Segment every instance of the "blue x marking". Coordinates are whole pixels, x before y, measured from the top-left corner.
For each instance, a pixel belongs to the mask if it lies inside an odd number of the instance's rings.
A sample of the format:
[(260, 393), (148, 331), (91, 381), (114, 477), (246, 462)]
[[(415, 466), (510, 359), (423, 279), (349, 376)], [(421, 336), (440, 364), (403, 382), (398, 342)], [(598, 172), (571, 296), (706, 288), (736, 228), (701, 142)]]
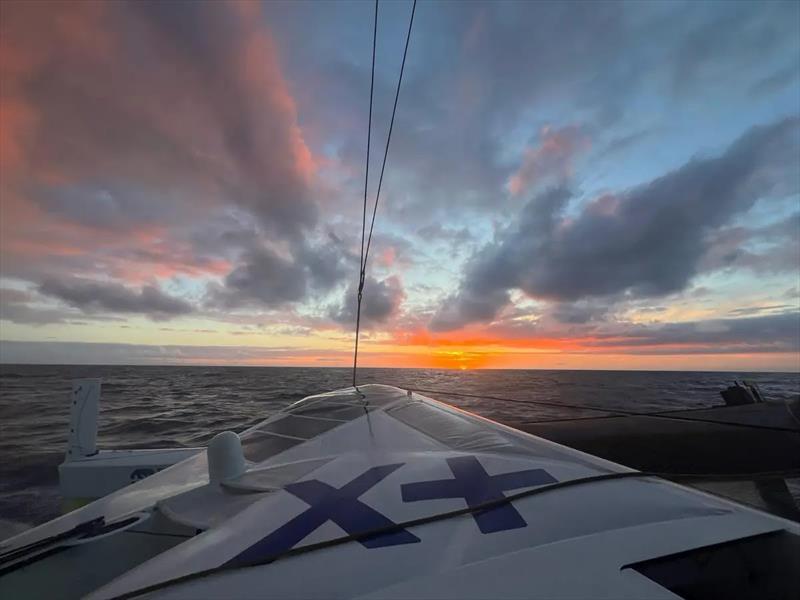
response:
[[(284, 489), (308, 504), (309, 508), (283, 525), (230, 560), (228, 564), (242, 564), (278, 555), (292, 548), (310, 534), (328, 521), (334, 522), (348, 534), (354, 535), (375, 529), (395, 525), (393, 521), (362, 502), (358, 498), (400, 467), (402, 463), (371, 468), (342, 487), (338, 489), (317, 480), (308, 480), (287, 485)], [(359, 540), (364, 547), (373, 548), (420, 542), (419, 538), (404, 529), (393, 532), (377, 535)]]
[[(504, 491), (553, 483), (558, 481), (543, 469), (531, 469), (490, 476), (475, 456), (463, 456), (446, 459), (455, 478), (449, 479), (403, 484), (401, 488), (403, 502), (413, 502), (425, 500), (448, 498), (464, 498), (470, 508), (486, 502), (504, 499)], [(506, 504), (473, 513), (473, 517), (481, 532), (485, 534), (511, 529), (526, 527), (527, 523), (510, 502)]]

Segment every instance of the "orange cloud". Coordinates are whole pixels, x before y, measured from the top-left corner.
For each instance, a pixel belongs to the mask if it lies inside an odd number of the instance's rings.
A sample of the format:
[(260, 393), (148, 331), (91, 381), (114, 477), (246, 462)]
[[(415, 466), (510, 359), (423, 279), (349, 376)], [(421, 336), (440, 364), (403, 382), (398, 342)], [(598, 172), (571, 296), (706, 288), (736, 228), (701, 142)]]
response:
[(240, 77), (253, 91), (253, 97), (257, 102), (264, 98), (269, 98), (274, 110), (279, 113), (285, 115), (289, 152), (297, 172), (309, 183), (317, 169), (316, 162), (304, 139), (297, 120), (297, 109), (295, 101), (289, 91), (280, 67), (276, 48), (270, 34), (264, 27), (258, 3), (241, 0), (233, 5), (247, 29), (239, 52), (240, 60), (237, 69)]
[(577, 153), (588, 147), (589, 141), (576, 126), (571, 126), (559, 129), (553, 129), (546, 126), (540, 132), (540, 141), (538, 146), (526, 148), (519, 168), (510, 178), (508, 182), (508, 188), (511, 194), (515, 196), (520, 195), (536, 183), (553, 178), (560, 180), (567, 178), (572, 172), (572, 160)]
[(396, 252), (394, 246), (389, 246), (382, 250), (376, 258), (376, 263), (380, 266), (386, 268), (390, 268), (395, 265), (396, 257)]
[[(308, 193), (318, 166), (302, 135), (294, 99), (283, 76), (276, 49), (256, 2), (231, 3), (199, 3), (185, 9), (197, 12), (195, 24), (214, 26), (218, 31), (200, 31), (176, 22), (169, 6), (91, 2), (17, 2), (4, 5), (0, 34), (0, 250), (4, 276), (28, 276), (63, 267), (68, 257), (70, 272), (117, 277), (132, 282), (183, 275), (194, 277), (225, 275), (231, 269), (230, 256), (203, 256), (199, 234), (186, 243), (188, 227), (204, 227), (220, 212), (237, 203), (277, 229), (292, 229), (279, 219), (296, 220), (300, 227), (313, 225), (315, 210)], [(91, 194), (109, 184), (114, 205), (110, 215), (96, 214)], [(206, 35), (217, 36), (217, 43), (197, 46), (191, 44)], [(139, 196), (127, 201), (112, 196), (135, 188)], [(69, 201), (58, 196), (62, 189), (73, 189)], [(53, 196), (44, 203), (40, 197), (43, 189)]]
[(575, 351), (585, 348), (594, 339), (587, 336), (580, 336), (564, 338), (552, 337), (512, 337), (497, 335), (487, 335), (487, 333), (468, 329), (457, 330), (441, 334), (432, 333), (424, 329), (419, 329), (411, 331), (393, 331), (393, 343), (404, 346), (424, 346), (432, 348), (449, 348), (453, 347), (472, 348), (521, 348), (539, 350)]

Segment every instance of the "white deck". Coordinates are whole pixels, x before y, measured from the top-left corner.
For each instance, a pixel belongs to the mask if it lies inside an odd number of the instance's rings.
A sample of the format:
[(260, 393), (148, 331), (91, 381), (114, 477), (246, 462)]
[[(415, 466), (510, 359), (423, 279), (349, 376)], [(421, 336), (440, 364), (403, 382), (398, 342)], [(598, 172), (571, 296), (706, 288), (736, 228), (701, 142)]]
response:
[[(260, 596), (282, 598), (676, 598), (675, 594), (627, 565), (768, 532), (800, 532), (796, 524), (655, 478), (526, 434), (394, 387), (371, 385), (309, 397), (241, 434), (249, 471), (221, 484), (209, 484), (204, 452), (52, 522), (5, 541), (0, 548), (5, 555), (58, 534), (66, 536), (56, 547), (78, 542), (68, 534), (76, 526), (101, 516), (106, 524), (118, 522), (133, 514), (142, 514), (142, 521), (96, 541), (87, 540), (0, 576), (0, 597), (31, 597), (58, 588), (60, 597), (112, 598), (149, 589), (148, 598), (223, 598)], [(95, 566), (92, 576), (71, 569), (88, 560)], [(462, 510), (490, 501), (492, 509)], [(532, 492), (505, 504), (501, 497)], [(384, 535), (363, 536), (380, 528)], [(43, 584), (42, 573), (52, 576)]]

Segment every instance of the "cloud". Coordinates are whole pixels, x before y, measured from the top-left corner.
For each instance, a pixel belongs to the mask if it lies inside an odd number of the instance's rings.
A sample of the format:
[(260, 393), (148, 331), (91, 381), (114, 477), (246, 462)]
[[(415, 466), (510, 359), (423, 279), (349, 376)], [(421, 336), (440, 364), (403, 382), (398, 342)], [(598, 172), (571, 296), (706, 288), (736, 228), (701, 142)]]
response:
[(556, 183), (561, 183), (567, 180), (572, 173), (572, 162), (574, 157), (579, 151), (588, 147), (588, 139), (581, 133), (580, 129), (574, 126), (568, 126), (558, 129), (544, 127), (540, 133), (537, 145), (526, 148), (522, 161), (517, 171), (510, 177), (507, 187), (512, 195), (517, 196), (530, 190), (534, 184), (543, 184), (554, 179)]
[(37, 307), (34, 295), (27, 291), (11, 288), (0, 288), (0, 320), (3, 320), (20, 324), (41, 325), (66, 322), (70, 317), (82, 316), (79, 312), (60, 309)]
[(552, 308), (551, 314), (558, 322), (566, 324), (583, 324), (591, 322), (604, 320), (604, 319), (611, 308), (604, 302), (597, 303), (582, 301), (570, 303), (568, 302), (558, 303)]
[(208, 365), (231, 364), (251, 364), (255, 365), (272, 364), (293, 365), (332, 361), (345, 365), (349, 356), (352, 361), (352, 352), (346, 351), (280, 347), (230, 346), (166, 345), (106, 343), (10, 341), (4, 340), (0, 345), (0, 362), (6, 363), (59, 364), (83, 364), (92, 365), (105, 364), (138, 365), (159, 364), (195, 364)]
[(456, 246), (463, 246), (473, 243), (476, 239), (474, 234), (466, 227), (449, 227), (445, 226), (440, 223), (432, 223), (416, 230), (417, 235), (424, 240), (433, 242), (440, 241), (448, 242)]
[(609, 140), (602, 152), (603, 156), (620, 153), (641, 141), (653, 135), (654, 129), (640, 129), (629, 133), (618, 135)]
[(626, 294), (635, 297), (660, 296), (684, 289), (698, 272), (700, 263), (710, 246), (709, 235), (752, 207), (756, 200), (797, 184), (796, 165), (800, 119), (795, 117), (766, 126), (754, 127), (733, 143), (717, 158), (696, 158), (679, 168), (640, 187), (612, 196), (603, 196), (587, 204), (575, 218), (563, 214), (572, 193), (566, 188), (553, 188), (538, 195), (525, 206), (517, 222), (472, 258), (458, 292), (446, 300), (430, 325), (435, 329), (452, 329), (474, 321), (490, 321), (508, 301), (508, 290), (518, 288), (534, 298), (562, 301)]
[(305, 296), (307, 289), (306, 273), (301, 265), (269, 248), (260, 246), (247, 252), (240, 264), (224, 278), (224, 287), (212, 289), (212, 304), (219, 304), (225, 307), (235, 307), (254, 302), (270, 305), (279, 305), (300, 300)]
[[(379, 281), (371, 277), (367, 277), (364, 288), (361, 311), (361, 325), (367, 327), (387, 323), (390, 319), (398, 314), (405, 295), (400, 279), (396, 275)], [(344, 294), (342, 302), (337, 306), (329, 309), (329, 316), (335, 321), (347, 327), (354, 327), (356, 322), (357, 302), (357, 286), (354, 282), (349, 285)]]
[(715, 319), (644, 326), (629, 326), (620, 331), (586, 343), (591, 348), (609, 348), (632, 353), (697, 353), (800, 352), (800, 313), (795, 310), (781, 313), (743, 318)]
[[(730, 150), (717, 159), (731, 167), (730, 201), (718, 198), (717, 178), (698, 173), (716, 168), (714, 159), (701, 158), (676, 169), (695, 149), (720, 147), (738, 127), (797, 110), (791, 83), (798, 55), (797, 4), (738, 3), (732, 11), (719, 4), (597, 3), (420, 4), (403, 83), (374, 239), (374, 307), (364, 308), (376, 325), (422, 328), (439, 306), (431, 327), (448, 330), (470, 323), (536, 322), (563, 332), (613, 327), (621, 309), (685, 286), (699, 274), (737, 269), (702, 306), (708, 310), (719, 293), (754, 294), (741, 269), (779, 275), (782, 291), (796, 266), (797, 235), (759, 230), (767, 202), (747, 213), (748, 198), (786, 193), (769, 187), (776, 175), (765, 167), (748, 177), (734, 168)], [(190, 305), (201, 300), (192, 317), (237, 323), (243, 332), (254, 323), (298, 322), (314, 331), (332, 328), (331, 316), (351, 327), (369, 83), (370, 12), (358, 3), (307, 5), (255, 2), (158, 3), (154, 2), (17, 2), (4, 5), (0, 34), (0, 274), (35, 291), (69, 274), (85, 284), (127, 289), (125, 305), (145, 306), (145, 288)], [(381, 5), (382, 53), (377, 72), (373, 138), (378, 160), (385, 140), (410, 3)], [(112, 311), (82, 297), (77, 304), (34, 293), (3, 306), (3, 316), (19, 322), (68, 322), (89, 310), (89, 320), (112, 317)], [(664, 298), (671, 317), (692, 303), (687, 296)], [(388, 285), (383, 278), (400, 269), (408, 287)], [(349, 282), (345, 300), (334, 301)]]
[(194, 277), (217, 277), (230, 271), (232, 280), (240, 283), (252, 256), (243, 254), (244, 264), (231, 265), (241, 252), (237, 240), (212, 249), (213, 234), (221, 222), (237, 220), (236, 231), (287, 244), (290, 261), (312, 271), (319, 280), (332, 277), (327, 258), (307, 248), (319, 222), (319, 207), (314, 197), (316, 162), (304, 140), (295, 105), (259, 4), (246, 2), (172, 3), (146, 2), (92, 3), (36, 2), (5, 5), (0, 36), (0, 98), (2, 163), (0, 237), (4, 274), (35, 282), (67, 271), (95, 278), (99, 272), (118, 279), (120, 284), (141, 281), (143, 271), (162, 278), (181, 273)]
[(77, 278), (65, 278), (59, 279), (51, 278), (41, 283), (37, 290), (40, 294), (54, 298), (88, 313), (97, 312), (105, 312), (129, 314), (143, 314), (155, 320), (162, 320), (188, 314), (193, 311), (192, 305), (187, 301), (167, 295), (155, 286), (147, 285), (139, 289), (133, 289), (114, 282), (100, 282)]
[(797, 307), (790, 304), (772, 304), (774, 305), (756, 306), (742, 307), (729, 311), (729, 314), (739, 317), (773, 313), (776, 312), (790, 312), (796, 310)]
[(220, 177), (221, 188), (258, 217), (270, 233), (281, 236), (297, 234), (304, 227), (314, 226), (317, 218), (317, 207), (309, 195), (310, 178), (314, 170), (314, 162), (297, 123), (297, 110), (282, 73), (270, 33), (266, 30), (258, 5), (246, 2), (202, 4), (187, 11), (185, 6), (153, 2), (149, 3), (132, 3), (145, 26), (164, 50), (175, 57), (176, 61), (189, 67), (188, 77), (195, 86), (191, 99), (200, 98), (219, 129), (216, 141), (236, 168), (231, 172), (224, 170)]
[(776, 91), (778, 91), (800, 78), (800, 57), (794, 56), (789, 63), (754, 83), (750, 88), (751, 92), (754, 96), (764, 95)]
[[(420, 220), (445, 219), (461, 224), (503, 211), (512, 204), (498, 193), (519, 168), (520, 143), (549, 123), (582, 122), (600, 156), (607, 143), (619, 149), (637, 140), (619, 133), (659, 130), (666, 142), (690, 139), (697, 126), (684, 111), (686, 104), (723, 102), (733, 110), (742, 101), (743, 113), (734, 112), (740, 124), (752, 103), (747, 87), (789, 56), (798, 56), (797, 5), (776, 2), (766, 10), (758, 3), (739, 2), (733, 11), (719, 4), (685, 3), (558, 2), (476, 3), (439, 3), (419, 8), (393, 138), (385, 191), (398, 191), (384, 207), (395, 223), (419, 225)], [(298, 96), (304, 119), (335, 142), (336, 160), (358, 175), (349, 182), (355, 194), (363, 174), (364, 82), (369, 80), (369, 63), (358, 52), (369, 52), (369, 19), (359, 5), (337, 5), (295, 13), (275, 8), (267, 12), (283, 19), (278, 36), (287, 43), (302, 36), (310, 38), (303, 48), (291, 53), (307, 93)], [(385, 124), (398, 65), (390, 54), (378, 64), (376, 91), (377, 123)], [(384, 14), (393, 35), (407, 17), (408, 5), (399, 2)], [(334, 22), (349, 33), (356, 47), (338, 47), (323, 24)], [(642, 166), (625, 158), (617, 173)], [(702, 109), (688, 111), (712, 125)], [(637, 138), (651, 148), (655, 136)], [(672, 156), (675, 148), (665, 148), (664, 156)]]
[(703, 271), (711, 271), (719, 269), (749, 269), (758, 273), (796, 273), (800, 259), (800, 212), (796, 212), (788, 217), (764, 226), (735, 226), (722, 228), (708, 236), (709, 247), (700, 265)]
[(52, 324), (86, 325), (88, 320), (95, 322), (103, 322), (124, 321), (124, 318), (112, 315), (93, 313), (89, 315), (82, 311), (72, 307), (54, 304), (51, 299), (33, 291), (10, 288), (0, 288), (0, 320), (25, 325), (41, 326)]
[(237, 262), (237, 266), (225, 276), (221, 285), (213, 284), (208, 286), (206, 302), (210, 307), (235, 308), (249, 306), (277, 307), (304, 300), (310, 291), (327, 292), (341, 281), (348, 274), (348, 266), (356, 260), (349, 254), (337, 237), (330, 235), (327, 240), (314, 244), (303, 241), (292, 243), (284, 247), (269, 245), (257, 239), (243, 241), (246, 248)]
[[(177, 184), (226, 196), (254, 212), (273, 233), (284, 235), (316, 222), (316, 207), (308, 196), (308, 180), (314, 164), (298, 128), (296, 110), (279, 67), (276, 52), (254, 6), (247, 3), (204, 3), (186, 6), (151, 2), (104, 4), (84, 3), (27, 7), (15, 5), (4, 11), (4, 49), (26, 66), (3, 70), (3, 83), (11, 88), (14, 99), (32, 112), (34, 125), (18, 143), (27, 150), (23, 161), (38, 174), (43, 196), (58, 193), (59, 182), (79, 180), (83, 188), (67, 188), (60, 195), (83, 224), (100, 205), (102, 216), (115, 201), (140, 211), (145, 198), (125, 199), (124, 192), (109, 193), (96, 180), (97, 176), (160, 189)], [(46, 168), (52, 176), (43, 182), (41, 176)]]
[(500, 318), (489, 324), (477, 324), (451, 332), (399, 332), (393, 341), (398, 344), (471, 347), (504, 349), (509, 348), (566, 353), (635, 355), (644, 354), (659, 355), (780, 353), (797, 355), (800, 350), (800, 313), (795, 306), (784, 309), (776, 306), (766, 308), (762, 313), (742, 311), (737, 318), (713, 318), (671, 322), (633, 322), (602, 314), (599, 318), (585, 318), (585, 314), (565, 323), (551, 310), (538, 314), (533, 318)]
[(674, 58), (673, 85), (678, 92), (684, 92), (696, 86), (755, 70), (763, 66), (765, 57), (783, 54), (789, 56), (796, 43), (796, 26), (800, 13), (794, 3), (766, 4), (743, 2), (731, 6), (721, 14), (701, 8), (697, 11), (698, 18), (685, 29), (683, 42)]
[[(445, 299), (430, 323), (430, 328), (435, 331), (456, 329), (466, 324), (474, 322), (487, 322), (493, 320), (501, 309), (510, 302), (510, 294), (509, 290), (517, 286), (517, 271), (523, 270), (529, 259), (524, 248), (514, 248), (502, 241), (496, 241), (477, 252), (467, 265), (459, 290)], [(572, 195), (566, 188), (552, 188), (540, 194), (535, 203), (537, 209), (532, 208), (534, 201), (527, 205), (523, 214), (530, 214), (533, 210), (537, 210), (538, 217), (531, 219), (530, 228), (526, 233), (532, 239), (545, 238), (549, 229), (555, 226), (555, 213)]]

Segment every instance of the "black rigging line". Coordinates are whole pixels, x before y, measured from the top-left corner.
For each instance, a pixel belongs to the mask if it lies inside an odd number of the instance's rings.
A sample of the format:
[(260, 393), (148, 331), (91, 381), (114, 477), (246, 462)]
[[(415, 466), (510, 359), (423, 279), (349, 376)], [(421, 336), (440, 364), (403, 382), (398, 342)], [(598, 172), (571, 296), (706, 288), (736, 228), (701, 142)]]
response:
[(371, 131), (374, 91), (374, 80), (376, 56), (377, 25), (378, 21), (378, 0), (375, 0), (373, 36), (371, 74), (368, 131), (366, 153), (365, 178), (362, 217), (362, 227), (360, 257), (359, 275), (363, 269), (365, 237), (368, 187), (369, 175), (371, 136)]
[[(417, 0), (413, 0), (411, 14), (406, 38), (401, 66), (384, 153), (375, 200), (373, 208), (369, 232), (366, 241), (366, 247), (364, 243), (366, 219), (366, 205), (368, 170), (365, 179), (365, 188), (364, 211), (362, 215), (362, 241), (359, 280), (357, 300), (357, 313), (353, 370), (353, 387), (356, 387), (357, 362), (360, 327), (360, 318), (361, 306), (366, 275), (367, 263), (380, 195), (396, 113), (413, 24)], [(372, 80), (374, 85), (375, 49), (376, 45), (378, 0), (375, 1), (375, 19), (373, 41)], [(371, 134), (372, 94), (372, 86), (371, 84), (370, 101), (370, 123), (368, 129), (367, 163), (369, 163), (369, 142)]]
[[(501, 397), (489, 395), (464, 393), (442, 390), (419, 388), (409, 388), (414, 392), (461, 397), (492, 400), (520, 404), (547, 406), (548, 407), (602, 412), (607, 414), (597, 417), (587, 417), (571, 419), (555, 419), (559, 421), (604, 419), (614, 416), (641, 417), (681, 421), (707, 423), (743, 428), (790, 432), (795, 434), (800, 433), (798, 429), (773, 425), (767, 425), (720, 420), (708, 418), (698, 418), (678, 415), (679, 410), (672, 410), (644, 412), (614, 408), (605, 408), (587, 405), (526, 399), (526, 400)], [(552, 422), (553, 420), (528, 421), (523, 424), (534, 424), (548, 422)]]
[(417, 0), (414, 0), (413, 3), (401, 66), (394, 102), (390, 124), (383, 159), (376, 196), (366, 248), (364, 259), (364, 269), (366, 269), (366, 265), (369, 253), (375, 220), (380, 197), (380, 193), (392, 134), (395, 117), (404, 70), (414, 19)]
[(378, 20), (378, 0), (375, 0), (372, 55), (369, 112), (365, 175), (364, 194), (362, 218), (361, 245), (359, 267), (359, 281), (357, 293), (357, 317), (354, 348), (353, 379), (353, 387), (356, 387), (356, 376), (360, 321), (360, 312), (365, 276), (365, 264), (364, 253), (366, 220), (370, 154), (371, 134), (374, 88), (374, 79), (376, 56), (377, 24)]

